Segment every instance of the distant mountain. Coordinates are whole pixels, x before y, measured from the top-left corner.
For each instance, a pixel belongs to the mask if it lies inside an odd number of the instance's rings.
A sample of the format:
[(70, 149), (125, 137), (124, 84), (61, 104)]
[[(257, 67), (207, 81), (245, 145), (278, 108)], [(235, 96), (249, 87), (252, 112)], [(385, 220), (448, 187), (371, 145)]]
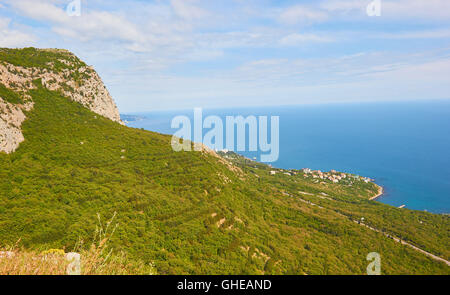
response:
[(281, 170), (243, 158), (231, 152), (218, 154), (208, 149), (198, 152), (174, 152), (170, 144), (171, 136), (122, 126), (115, 104), (95, 71), (67, 50), (20, 49), (0, 49), (0, 155), (0, 248), (14, 245), (20, 238), (20, 246), (35, 251), (58, 249), (69, 251), (76, 245), (90, 245), (91, 233), (98, 229), (97, 213), (106, 221), (117, 212), (118, 226), (110, 242), (114, 249), (128, 253), (130, 259), (153, 264), (159, 274), (365, 274), (368, 263), (366, 256), (374, 251), (381, 255), (382, 274), (450, 274), (446, 260), (450, 259), (449, 238), (449, 216), (397, 208), (369, 200), (378, 193), (379, 187), (364, 178), (345, 173), (345, 181), (334, 182), (329, 179), (344, 178), (340, 172), (322, 172), (322, 179), (317, 171)]
[(127, 122), (140, 121), (146, 119), (146, 118), (147, 117), (134, 115), (120, 114), (120, 117), (122, 121)]

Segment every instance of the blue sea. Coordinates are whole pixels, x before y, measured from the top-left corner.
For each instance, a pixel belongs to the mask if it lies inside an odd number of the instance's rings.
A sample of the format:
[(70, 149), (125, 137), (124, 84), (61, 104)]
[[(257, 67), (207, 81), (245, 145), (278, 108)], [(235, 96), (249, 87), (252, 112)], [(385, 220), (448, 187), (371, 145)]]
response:
[[(203, 109), (203, 118), (209, 115), (226, 116), (280, 116), (280, 152), (278, 160), (270, 164), (275, 167), (290, 169), (308, 168), (325, 171), (334, 170), (358, 174), (375, 179), (375, 182), (385, 188), (385, 194), (377, 200), (395, 206), (406, 205), (407, 208), (438, 213), (450, 213), (450, 100), (430, 101), (346, 104), (334, 104), (225, 109)], [(138, 116), (135, 121), (127, 122), (128, 126), (169, 134), (173, 134), (178, 129), (171, 129), (171, 121), (174, 116), (183, 115), (193, 118), (193, 110), (160, 111), (128, 114)], [(258, 155), (250, 152), (239, 152), (245, 156), (252, 158)]]

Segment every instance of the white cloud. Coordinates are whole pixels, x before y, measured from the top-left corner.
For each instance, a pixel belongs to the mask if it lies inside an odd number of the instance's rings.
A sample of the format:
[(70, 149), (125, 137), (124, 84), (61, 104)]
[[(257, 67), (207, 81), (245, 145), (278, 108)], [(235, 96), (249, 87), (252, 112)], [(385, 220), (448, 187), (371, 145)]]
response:
[(353, 0), (328, 0), (320, 2), (319, 5), (320, 8), (331, 12), (349, 12), (355, 10), (366, 11), (366, 8), (368, 4), (371, 0), (369, 1)]
[(387, 0), (382, 0), (382, 14), (392, 18), (409, 18), (413, 19), (415, 18), (433, 20), (450, 20), (450, 1), (446, 0), (401, 0), (397, 1)]
[[(235, 1), (158, 0), (150, 2), (138, 0), (126, 2), (119, 0), (82, 0), (82, 16), (69, 18), (64, 9), (70, 0), (0, 0), (11, 13), (14, 23), (0, 19), (0, 46), (26, 46), (33, 37), (16, 24), (17, 20), (32, 19), (39, 23), (30, 31), (40, 38), (36, 46), (63, 47), (72, 50), (89, 63), (95, 65), (121, 106), (130, 108), (131, 100), (136, 103), (135, 107), (159, 105), (163, 97), (168, 100), (166, 106), (191, 106), (194, 101), (200, 104), (208, 99), (213, 104), (221, 100), (239, 105), (248, 98), (249, 105), (264, 96), (268, 102), (273, 97), (284, 97), (287, 102), (295, 103), (300, 94), (312, 99), (335, 95), (340, 97), (364, 95), (367, 90), (372, 95), (378, 94), (377, 89), (398, 84), (398, 94), (410, 94), (409, 89), (418, 89), (418, 93), (424, 93), (425, 86), (419, 76), (431, 75), (427, 82), (435, 88), (434, 93), (443, 93), (448, 87), (439, 86), (433, 79), (443, 85), (448, 78), (448, 63), (429, 63), (436, 55), (431, 54), (427, 57), (412, 55), (419, 49), (409, 46), (406, 39), (431, 38), (437, 39), (450, 38), (450, 31), (444, 26), (429, 26), (428, 21), (445, 21), (450, 12), (450, 1), (426, 0), (382, 0), (382, 18), (369, 18), (364, 11), (370, 0), (323, 0), (285, 8), (275, 5), (267, 5), (267, 1), (239, 1), (245, 8), (233, 6)], [(405, 39), (404, 44), (396, 54), (388, 39)], [(406, 76), (411, 70), (421, 70), (410, 77), (418, 85), (411, 85), (399, 75)], [(424, 42), (424, 48), (437, 51), (442, 42)], [(298, 30), (304, 25), (319, 24), (324, 31), (313, 28)], [(372, 48), (380, 53), (356, 52), (359, 48)], [(405, 31), (395, 30), (396, 22), (404, 25)], [(420, 19), (421, 23), (414, 23), (414, 32), (408, 25)], [(377, 22), (381, 25), (374, 30), (373, 22)], [(375, 38), (384, 38), (386, 42), (378, 42)], [(445, 50), (441, 48), (439, 55), (443, 56)], [(393, 52), (380, 52), (386, 48)], [(371, 79), (378, 80), (372, 86)], [(225, 9), (225, 2), (231, 6)]]
[(303, 44), (307, 42), (329, 42), (333, 41), (333, 39), (329, 37), (322, 36), (314, 34), (304, 34), (294, 33), (286, 36), (281, 39), (280, 39), (279, 43), (284, 46), (294, 46)]
[[(450, 59), (442, 59), (412, 63), (395, 63), (396, 58), (392, 57), (387, 64), (378, 64), (387, 58), (386, 54), (373, 54), (358, 54), (341, 58), (308, 60), (269, 59), (253, 61), (238, 69), (227, 74), (197, 77), (163, 76), (147, 76), (140, 80), (133, 80), (133, 92), (143, 81), (148, 81), (145, 85), (145, 95), (136, 92), (136, 106), (126, 102), (121, 106), (127, 111), (135, 111), (148, 106), (148, 110), (182, 108), (189, 108), (199, 105), (206, 107), (229, 106), (280, 105), (284, 104), (362, 101), (389, 101), (419, 99), (448, 98), (450, 87), (448, 80), (450, 73)], [(368, 59), (371, 61), (366, 63), (361, 62)]]
[(0, 18), (0, 47), (19, 47), (23, 46), (28, 45), (35, 40), (34, 36), (16, 30), (10, 28), (11, 20), (6, 18)]
[(196, 6), (194, 3), (198, 1), (188, 0), (172, 0), (171, 5), (176, 14), (180, 17), (184, 19), (191, 20), (204, 18), (210, 14), (205, 10)]
[(328, 19), (328, 15), (323, 11), (306, 7), (301, 5), (295, 5), (297, 6), (292, 6), (285, 9), (279, 14), (278, 19), (281, 23), (287, 24), (289, 25), (293, 25), (301, 23), (309, 23), (322, 22)]
[[(450, 1), (446, 0), (381, 0), (381, 16), (384, 20), (389, 19), (393, 21), (398, 20), (398, 21), (407, 19), (412, 20), (442, 21), (446, 21), (450, 20)], [(340, 16), (349, 16), (352, 12), (355, 16), (359, 15), (361, 17), (368, 18), (366, 14), (366, 7), (372, 0), (363, 1), (359, 0), (325, 0), (320, 3), (319, 7), (324, 10), (329, 11), (331, 16), (339, 17)]]
[[(352, 83), (367, 81), (371, 77), (377, 77), (386, 73), (396, 73), (401, 71), (406, 72), (410, 69), (426, 64), (438, 64), (440, 61), (449, 59), (444, 54), (433, 51), (418, 54), (395, 54), (383, 52), (363, 53), (323, 58), (265, 59), (251, 61), (238, 68), (235, 72), (229, 74), (232, 78), (238, 80), (244, 80), (250, 83), (256, 83), (260, 85), (277, 85), (280, 87), (315, 85), (323, 85), (353, 82)], [(433, 77), (440, 77), (437, 73), (443, 74), (437, 67), (435, 71), (432, 75), (431, 70), (426, 71)], [(390, 78), (394, 80), (403, 79), (399, 75), (396, 79), (393, 74)], [(426, 75), (425, 72), (419, 72), (416, 76), (421, 76)], [(443, 78), (448, 81), (448, 76)], [(428, 69), (433, 68), (429, 65)]]
[(393, 39), (437, 39), (450, 38), (450, 30), (424, 30), (422, 31), (399, 32), (395, 33), (386, 33), (373, 35), (369, 35), (367, 36), (372, 36), (376, 38)]
[(144, 39), (144, 37), (137, 27), (125, 19), (124, 17), (107, 12), (83, 12), (80, 17), (69, 16), (64, 9), (46, 1), (34, 0), (23, 0), (11, 2), (12, 7), (18, 10), (24, 15), (33, 19), (51, 23), (53, 31), (63, 36), (71, 38), (76, 38), (83, 41), (88, 41), (94, 39), (116, 39), (124, 41), (138, 42)]

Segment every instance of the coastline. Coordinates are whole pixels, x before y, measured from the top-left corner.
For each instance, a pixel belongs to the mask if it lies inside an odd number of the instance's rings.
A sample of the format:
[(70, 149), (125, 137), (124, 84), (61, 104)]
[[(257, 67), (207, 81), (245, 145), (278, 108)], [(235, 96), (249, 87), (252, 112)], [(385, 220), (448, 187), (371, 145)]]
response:
[(378, 191), (376, 195), (368, 199), (370, 200), (374, 200), (378, 198), (383, 195), (384, 191), (383, 187), (378, 185), (377, 184), (378, 188)]

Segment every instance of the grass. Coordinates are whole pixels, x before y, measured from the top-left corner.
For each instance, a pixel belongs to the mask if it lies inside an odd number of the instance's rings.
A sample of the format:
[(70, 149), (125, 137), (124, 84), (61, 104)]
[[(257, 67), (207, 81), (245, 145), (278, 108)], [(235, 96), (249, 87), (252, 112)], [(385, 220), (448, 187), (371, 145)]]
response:
[[(93, 241), (89, 247), (84, 248), (81, 241), (73, 251), (78, 252), (81, 256), (81, 275), (155, 275), (156, 271), (152, 264), (146, 264), (140, 261), (132, 260), (123, 252), (115, 253), (108, 243), (113, 235), (117, 225), (111, 228), (115, 215), (112, 216), (114, 217), (103, 226), (100, 220), (100, 216), (98, 216), (99, 224), (95, 232)], [(18, 242), (14, 246), (3, 249), (0, 249), (0, 275), (66, 275), (70, 262), (66, 257), (65, 251), (61, 249), (50, 249), (43, 251), (29, 250), (18, 247)]]

